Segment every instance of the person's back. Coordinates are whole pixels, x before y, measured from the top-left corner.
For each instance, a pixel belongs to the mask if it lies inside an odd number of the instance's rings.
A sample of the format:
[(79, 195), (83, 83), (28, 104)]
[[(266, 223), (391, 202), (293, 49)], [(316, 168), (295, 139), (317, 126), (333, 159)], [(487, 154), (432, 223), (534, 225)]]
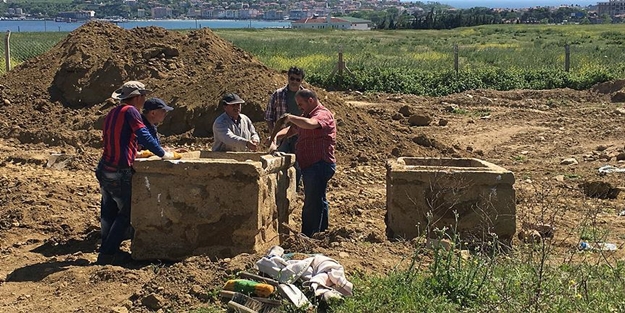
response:
[(125, 104), (121, 104), (113, 109), (106, 115), (103, 132), (103, 149), (102, 160), (107, 166), (119, 168), (128, 168), (132, 166), (138, 146), (135, 132), (145, 125), (140, 123), (141, 119), (140, 115), (137, 109), (131, 105)]

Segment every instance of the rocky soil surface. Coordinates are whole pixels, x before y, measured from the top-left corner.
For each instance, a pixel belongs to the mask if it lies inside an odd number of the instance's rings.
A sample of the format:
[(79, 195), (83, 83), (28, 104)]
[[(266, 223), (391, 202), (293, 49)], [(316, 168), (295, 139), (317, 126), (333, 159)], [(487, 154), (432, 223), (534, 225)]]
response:
[[(93, 171), (99, 157), (102, 119), (115, 102), (109, 99), (111, 92), (126, 80), (139, 79), (175, 108), (160, 129), (168, 146), (207, 150), (211, 144), (211, 121), (221, 112), (217, 102), (223, 92), (237, 92), (247, 101), (242, 110), (266, 133), (261, 117), (270, 93), (285, 83), (286, 75), (269, 69), (250, 55), (205, 29), (182, 34), (153, 27), (124, 30), (111, 24), (90, 23), (73, 32), (49, 52), (23, 64), (4, 76), (0, 84), (0, 312), (118, 312), (187, 311), (201, 306), (223, 306), (214, 295), (228, 277), (241, 270), (251, 268), (260, 255), (245, 254), (223, 260), (197, 256), (178, 263), (133, 262), (125, 266), (94, 266), (99, 238), (99, 190)], [(357, 272), (381, 274), (390, 271), (414, 254), (414, 241), (390, 240), (385, 236), (385, 160), (402, 156), (471, 157), (487, 160), (514, 172), (516, 177), (518, 230), (530, 230), (539, 223), (551, 225), (557, 256), (578, 256), (577, 246), (583, 233), (592, 228), (602, 230), (602, 241), (615, 243), (619, 249), (607, 259), (624, 259), (625, 218), (617, 214), (625, 209), (624, 197), (619, 192), (625, 178), (621, 172), (599, 175), (598, 170), (603, 165), (621, 166), (625, 156), (623, 137), (625, 114), (621, 89), (624, 82), (604, 83), (590, 90), (506, 91), (478, 90), (437, 98), (400, 95), (326, 92), (311, 85), (321, 96), (321, 101), (336, 114), (338, 129), (338, 172), (330, 182), (331, 229), (311, 242), (288, 237), (284, 246), (294, 252), (320, 252), (335, 258), (345, 266), (348, 276)], [(70, 156), (49, 165), (50, 155), (61, 152)], [(300, 198), (294, 215), (302, 209)], [(515, 240), (514, 245), (524, 245), (523, 240)], [(293, 228), (299, 228), (297, 217)]]

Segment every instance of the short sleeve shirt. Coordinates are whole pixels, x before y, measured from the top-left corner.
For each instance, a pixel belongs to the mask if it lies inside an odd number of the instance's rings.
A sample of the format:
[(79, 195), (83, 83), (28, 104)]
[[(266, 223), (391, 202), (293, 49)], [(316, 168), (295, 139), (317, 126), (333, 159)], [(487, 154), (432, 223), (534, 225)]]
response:
[(296, 145), (296, 155), (300, 168), (304, 169), (320, 161), (324, 161), (328, 163), (336, 163), (335, 155), (336, 137), (336, 127), (334, 118), (332, 113), (326, 108), (323, 105), (319, 104), (305, 117), (317, 120), (321, 126), (320, 128), (310, 129), (297, 128), (298, 138)]

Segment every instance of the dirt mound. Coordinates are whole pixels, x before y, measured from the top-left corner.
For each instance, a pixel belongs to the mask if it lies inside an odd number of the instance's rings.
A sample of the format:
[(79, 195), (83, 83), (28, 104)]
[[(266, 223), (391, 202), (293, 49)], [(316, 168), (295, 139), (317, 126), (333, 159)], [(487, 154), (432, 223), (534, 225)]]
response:
[(156, 27), (136, 28), (129, 31), (110, 23), (91, 22), (79, 28), (48, 52), (21, 65), (6, 76), (6, 88), (3, 97), (11, 102), (11, 106), (20, 105), (32, 105), (33, 98), (40, 102), (47, 101), (72, 109), (86, 109), (105, 110), (112, 106), (112, 101), (105, 102), (113, 90), (128, 80), (140, 80), (155, 91), (154, 96), (163, 98), (177, 108), (160, 129), (165, 134), (180, 134), (192, 130), (195, 136), (209, 136), (213, 119), (222, 111), (217, 106), (220, 96), (226, 92), (236, 92), (248, 101), (243, 110), (255, 121), (261, 121), (267, 95), (284, 81), (284, 77), (278, 73), (269, 69), (253, 57), (217, 36), (209, 28), (183, 34)]
[(591, 91), (596, 92), (602, 94), (608, 94), (616, 92), (622, 90), (625, 85), (625, 80), (613, 80), (615, 81), (610, 81), (602, 83), (597, 84), (591, 88)]
[[(207, 28), (185, 34), (156, 27), (136, 28), (128, 31), (111, 23), (90, 22), (71, 33), (48, 52), (24, 63), (5, 75), (3, 86), (0, 91), (0, 132), (23, 143), (42, 143), (53, 146), (100, 147), (101, 125), (106, 113), (116, 104), (110, 97), (113, 90), (127, 80), (141, 80), (154, 92), (154, 96), (162, 98), (176, 108), (158, 129), (169, 138), (164, 141), (173, 144), (201, 143), (210, 144), (204, 138), (212, 136), (212, 122), (222, 111), (218, 102), (224, 92), (236, 92), (246, 100), (242, 110), (254, 121), (261, 132), (265, 130), (263, 115), (270, 94), (285, 83), (285, 75), (268, 68), (251, 55), (219, 37)], [(337, 150), (350, 155), (358, 151), (367, 155), (378, 153), (381, 143), (391, 139), (385, 130), (372, 130), (371, 125), (377, 124), (369, 116), (353, 113), (354, 108), (335, 95), (311, 85), (318, 93), (323, 104), (334, 112), (339, 123), (339, 137), (344, 136)]]

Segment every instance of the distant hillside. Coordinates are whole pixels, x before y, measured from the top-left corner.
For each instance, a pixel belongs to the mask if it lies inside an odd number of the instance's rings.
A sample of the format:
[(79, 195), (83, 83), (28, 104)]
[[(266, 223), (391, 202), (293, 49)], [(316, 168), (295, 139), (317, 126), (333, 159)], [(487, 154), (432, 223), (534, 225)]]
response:
[(444, 0), (438, 2), (450, 5), (456, 8), (488, 7), (503, 8), (523, 8), (537, 6), (558, 6), (564, 4), (569, 5), (573, 4), (574, 5), (586, 6), (591, 5), (596, 5), (598, 1), (578, 0), (526, 0), (522, 1), (514, 0), (496, 0), (498, 1), (490, 0)]

